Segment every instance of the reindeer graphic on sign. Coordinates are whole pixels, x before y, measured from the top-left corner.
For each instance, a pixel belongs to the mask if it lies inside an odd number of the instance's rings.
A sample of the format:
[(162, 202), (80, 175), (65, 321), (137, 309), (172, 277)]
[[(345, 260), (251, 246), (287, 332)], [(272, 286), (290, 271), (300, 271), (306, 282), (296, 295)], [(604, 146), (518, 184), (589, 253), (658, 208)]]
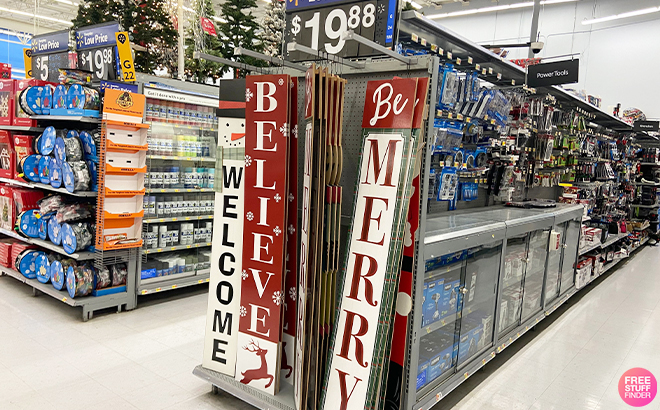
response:
[(266, 357), (268, 350), (262, 349), (260, 348), (259, 344), (251, 340), (249, 345), (243, 347), (244, 350), (254, 353), (261, 358), (261, 364), (259, 368), (247, 370), (241, 373), (243, 377), (240, 382), (244, 384), (248, 384), (254, 380), (269, 379), (268, 383), (264, 386), (268, 389), (274, 380), (274, 376), (269, 374), (268, 373), (268, 369)]

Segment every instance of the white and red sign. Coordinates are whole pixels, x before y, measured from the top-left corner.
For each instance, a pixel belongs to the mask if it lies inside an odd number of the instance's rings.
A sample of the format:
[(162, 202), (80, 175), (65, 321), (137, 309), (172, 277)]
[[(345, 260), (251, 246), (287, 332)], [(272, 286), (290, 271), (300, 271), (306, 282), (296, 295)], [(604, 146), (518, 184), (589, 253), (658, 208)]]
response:
[[(203, 367), (231, 376), (235, 376), (238, 329), (240, 314), (243, 231), (244, 223), (244, 160), (225, 159), (231, 156), (225, 156), (223, 160), (222, 185), (222, 193), (215, 193), (214, 223), (209, 295), (205, 341), (203, 359)], [(221, 126), (220, 132), (228, 137), (220, 139), (219, 143), (222, 150), (242, 150), (245, 140), (243, 136), (245, 119), (241, 118), (219, 118)], [(233, 141), (229, 136), (235, 136)]]
[(200, 23), (203, 31), (208, 34), (217, 37), (217, 34), (214, 23), (208, 18), (204, 17), (200, 17)]
[(236, 380), (274, 395), (279, 389), (284, 290), (285, 251), (287, 210), (287, 189), (289, 118), (288, 114), (289, 104), (290, 76), (286, 75), (247, 76), (246, 84), (245, 189), (245, 223), (243, 245), (243, 267), (238, 344), (240, 359), (236, 364)]

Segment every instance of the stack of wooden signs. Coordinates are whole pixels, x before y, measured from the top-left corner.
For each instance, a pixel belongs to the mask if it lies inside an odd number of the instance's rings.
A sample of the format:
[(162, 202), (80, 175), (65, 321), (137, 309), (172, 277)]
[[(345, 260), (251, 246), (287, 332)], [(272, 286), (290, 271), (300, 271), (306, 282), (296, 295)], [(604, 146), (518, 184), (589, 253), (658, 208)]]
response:
[(428, 78), (369, 81), (364, 108), (362, 144), (352, 221), (343, 269), (339, 270), (340, 243), (343, 105), (346, 81), (314, 65), (307, 71), (304, 83), (304, 143), (302, 196), (298, 198), (297, 152), (298, 124), (297, 79), (284, 75), (249, 76), (246, 80), (221, 81), (219, 160), (223, 174), (217, 177), (223, 192), (217, 192), (209, 301), (203, 366), (235, 378), (240, 383), (271, 394), (278, 394), (281, 380), (292, 385), (296, 409), (353, 409), (397, 407), (400, 396), (411, 288), (415, 229), (419, 222), (419, 152), (428, 86)]

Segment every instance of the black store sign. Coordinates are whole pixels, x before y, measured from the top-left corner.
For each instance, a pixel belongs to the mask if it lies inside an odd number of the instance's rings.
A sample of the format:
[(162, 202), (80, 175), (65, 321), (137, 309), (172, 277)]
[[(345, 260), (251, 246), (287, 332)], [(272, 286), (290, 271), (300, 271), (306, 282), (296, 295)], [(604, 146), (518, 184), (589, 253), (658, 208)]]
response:
[(528, 75), (527, 82), (530, 87), (548, 86), (575, 83), (578, 82), (579, 72), (579, 59), (570, 60), (529, 66), (528, 69)]
[(634, 131), (643, 132), (656, 132), (660, 131), (660, 121), (636, 121), (634, 124)]

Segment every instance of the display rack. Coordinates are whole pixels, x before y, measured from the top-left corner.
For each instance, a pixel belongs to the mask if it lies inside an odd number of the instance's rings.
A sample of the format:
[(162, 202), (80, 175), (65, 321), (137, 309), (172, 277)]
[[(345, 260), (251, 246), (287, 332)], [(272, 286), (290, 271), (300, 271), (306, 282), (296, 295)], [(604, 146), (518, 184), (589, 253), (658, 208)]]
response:
[[(199, 267), (210, 263), (210, 232), (206, 232), (213, 219), (213, 206), (216, 151), (219, 133), (215, 110), (218, 106), (217, 88), (174, 82), (164, 83), (146, 76), (142, 81), (142, 88), (147, 98), (147, 110), (146, 119), (151, 125), (149, 133), (149, 149), (147, 153), (147, 177), (145, 181), (145, 216), (143, 228), (144, 245), (141, 251), (141, 266), (138, 277), (137, 295), (143, 295), (190, 286), (209, 283), (209, 269)], [(160, 230), (164, 227), (169, 238), (163, 238)], [(153, 276), (159, 272), (165, 272), (163, 276)]]

